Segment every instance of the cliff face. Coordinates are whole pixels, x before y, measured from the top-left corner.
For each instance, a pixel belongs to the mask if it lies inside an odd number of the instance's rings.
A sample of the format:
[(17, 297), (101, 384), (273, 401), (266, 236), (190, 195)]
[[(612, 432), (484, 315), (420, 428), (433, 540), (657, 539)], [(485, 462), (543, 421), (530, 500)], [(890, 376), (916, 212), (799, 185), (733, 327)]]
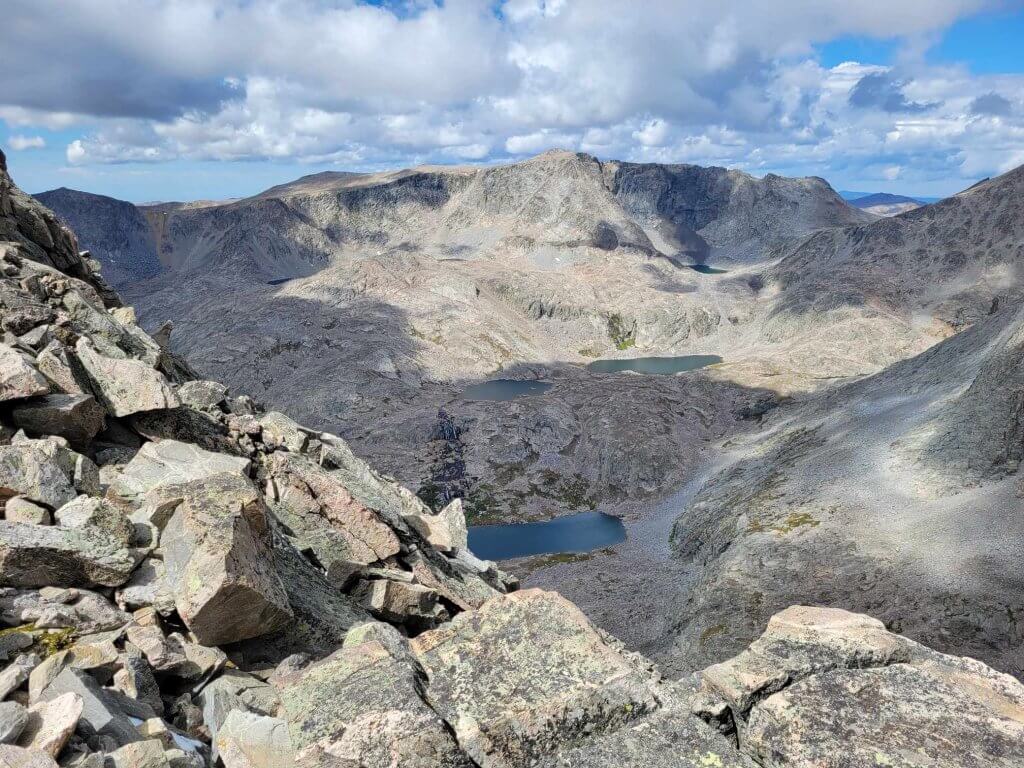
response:
[(80, 245), (91, 252), (101, 263), (104, 277), (115, 287), (157, 275), (161, 270), (149, 224), (139, 209), (130, 203), (103, 196), (61, 188), (37, 195), (36, 199), (55, 212), (80, 238)]
[(938, 766), (1013, 766), (1024, 760), (1024, 685), (975, 661), (940, 655), (889, 632), (876, 620), (836, 610), (793, 607), (772, 619), (763, 637), (745, 652), (692, 678), (673, 682), (590, 623), (575, 606), (553, 592), (515, 591), (516, 581), (469, 551), (460, 502), (434, 513), (407, 490), (355, 457), (345, 442), (192, 375), (187, 365), (142, 331), (54, 216), (13, 187), (0, 156), (0, 617), (3, 669), (0, 673), (0, 764), (20, 767), (225, 768), (315, 768), (597, 766), (772, 766), (907, 765), (906, 754)]

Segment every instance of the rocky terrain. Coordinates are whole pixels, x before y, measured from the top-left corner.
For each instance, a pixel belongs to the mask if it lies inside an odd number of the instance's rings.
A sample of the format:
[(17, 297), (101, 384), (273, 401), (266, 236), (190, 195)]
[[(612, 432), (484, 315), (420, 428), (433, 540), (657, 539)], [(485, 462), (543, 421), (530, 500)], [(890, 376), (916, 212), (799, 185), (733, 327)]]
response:
[[(572, 603), (552, 592), (516, 589), (516, 580), (469, 552), (460, 500), (437, 512), (356, 457), (342, 438), (304, 426), (192, 373), (188, 364), (144, 332), (56, 217), (13, 186), (0, 153), (0, 496), (0, 765), (12, 768), (305, 768), (622, 766), (1017, 766), (1024, 762), (1024, 685), (974, 660), (941, 654), (891, 632), (875, 619), (832, 608), (790, 607), (766, 621), (762, 637), (731, 659), (675, 681), (593, 625)], [(1016, 361), (1005, 352), (1014, 335), (996, 332), (982, 386), (992, 387)], [(946, 427), (979, 417), (966, 400), (950, 403)], [(986, 445), (996, 468), (1006, 464)]]
[[(726, 169), (599, 162), (585, 155), (555, 151), (516, 165), (487, 168), (429, 167), (383, 174), (322, 173), (229, 203), (166, 204), (142, 208), (166, 274), (122, 287), (150, 331), (173, 320), (170, 345), (198, 368), (351, 442), (358, 454), (427, 495), (449, 482), (444, 456), (452, 448), (436, 440), (440, 410), (461, 429), (461, 488), (471, 512), (497, 520), (542, 517), (648, 498), (685, 481), (706, 457), (708, 441), (750, 426), (744, 414), (756, 413), (773, 397), (759, 382), (728, 384), (698, 376), (652, 378), (589, 374), (581, 366), (599, 357), (724, 351), (728, 365), (750, 344), (761, 346), (750, 324), (757, 301), (757, 264), (766, 252), (820, 227), (871, 221), (875, 218), (848, 206), (820, 179), (755, 178)], [(459, 396), (467, 386), (493, 377), (543, 378), (556, 384), (544, 397), (504, 403), (474, 403)], [(685, 265), (708, 260), (733, 272), (702, 275)], [(873, 354), (876, 366), (896, 358), (885, 350)], [(105, 225), (99, 209), (94, 227)]]

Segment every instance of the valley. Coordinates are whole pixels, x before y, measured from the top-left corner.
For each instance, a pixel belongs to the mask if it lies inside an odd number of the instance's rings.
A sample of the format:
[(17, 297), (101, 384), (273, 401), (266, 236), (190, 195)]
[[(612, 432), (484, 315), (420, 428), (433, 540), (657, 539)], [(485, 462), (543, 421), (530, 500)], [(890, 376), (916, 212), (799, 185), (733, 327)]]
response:
[[(1019, 204), (1020, 169), (941, 202), (887, 219), (850, 207), (820, 179), (756, 178), (722, 169), (601, 162), (585, 155), (555, 151), (515, 165), (489, 168), (429, 167), (383, 174), (318, 174), (239, 201), (141, 207), (162, 271), (119, 285), (149, 331), (171, 320), (170, 345), (202, 372), (347, 439), (359, 456), (414, 490), (436, 509), (458, 496), (471, 526), (601, 520), (600, 512), (621, 518), (625, 537), (600, 538), (589, 552), (528, 551), (505, 564), (528, 584), (558, 589), (600, 625), (673, 672), (685, 672), (745, 648), (772, 614), (795, 602), (834, 604), (892, 618), (910, 636), (1017, 671), (1006, 649), (1023, 637), (1017, 617), (1024, 585), (1004, 576), (1024, 535), (1016, 516), (1002, 516), (1015, 484), (1018, 406), (988, 397), (979, 413), (977, 372), (1013, 353), (1024, 241)], [(982, 417), (991, 419), (1002, 453), (994, 455)]]

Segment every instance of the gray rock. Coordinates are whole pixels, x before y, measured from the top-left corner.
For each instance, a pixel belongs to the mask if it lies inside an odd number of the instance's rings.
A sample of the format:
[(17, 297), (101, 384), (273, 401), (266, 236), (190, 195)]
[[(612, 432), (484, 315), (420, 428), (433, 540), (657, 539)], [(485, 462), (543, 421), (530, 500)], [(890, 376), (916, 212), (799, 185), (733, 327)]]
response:
[(21, 631), (14, 629), (7, 629), (0, 636), (0, 661), (6, 662), (10, 660), (12, 656), (16, 655), (18, 651), (22, 651), (32, 646), (34, 642), (34, 636), (28, 631)]
[(218, 382), (207, 380), (188, 381), (177, 388), (177, 394), (183, 404), (197, 408), (215, 408), (227, 398), (228, 388)]
[(0, 768), (58, 768), (58, 764), (47, 753), (37, 750), (29, 750), (17, 746), (0, 744)]
[(262, 440), (268, 447), (281, 449), (300, 454), (306, 446), (309, 439), (309, 433), (290, 418), (277, 411), (271, 411), (258, 418), (262, 429)]
[(158, 739), (148, 739), (124, 745), (108, 755), (107, 761), (112, 768), (169, 768), (163, 745)]
[(0, 521), (0, 581), (7, 584), (27, 587), (52, 585), (71, 586), (118, 586), (128, 579), (136, 562), (128, 548), (128, 538), (122, 535), (125, 530), (114, 515), (121, 515), (114, 510), (109, 517), (94, 520), (94, 524), (73, 528), (58, 526), (43, 526)]
[(162, 613), (168, 613), (174, 606), (173, 596), (164, 586), (165, 567), (162, 560), (152, 557), (147, 557), (136, 568), (127, 582), (116, 591), (115, 598), (117, 603), (122, 609), (131, 611), (148, 606), (154, 606)]
[(139, 741), (140, 737), (129, 715), (122, 708), (128, 700), (120, 698), (112, 691), (103, 688), (86, 672), (71, 668), (64, 668), (40, 694), (40, 700), (46, 702), (52, 701), (68, 693), (74, 693), (81, 697), (83, 707), (79, 727), (85, 735), (99, 735), (109, 737), (119, 746)]
[(31, 624), (40, 629), (74, 628), (78, 634), (90, 634), (120, 628), (126, 624), (129, 617), (114, 606), (103, 596), (85, 589), (56, 589), (45, 588), (38, 590), (0, 590), (0, 619), (13, 624)]
[(39, 664), (41, 660), (38, 655), (31, 653), (19, 655), (0, 672), (0, 702), (21, 686), (28, 680), (31, 673)]
[(83, 699), (78, 693), (68, 692), (52, 699), (34, 704), (28, 709), (26, 725), (20, 737), (19, 745), (29, 749), (37, 749), (57, 758), (74, 731), (83, 712)]
[(316, 748), (317, 743), (331, 745), (328, 750), (349, 756), (356, 764), (374, 768), (396, 765), (424, 768), (435, 766), (468, 768), (471, 764), (458, 747), (437, 715), (422, 699), (419, 680), (420, 670), (405, 650), (394, 651), (367, 633), (325, 659), (280, 683), (284, 717), (288, 721), (292, 744), (298, 749)]
[(246, 476), (250, 463), (247, 459), (210, 452), (193, 445), (172, 440), (146, 443), (124, 469), (112, 488), (118, 494), (128, 498), (137, 498), (169, 486), (202, 481), (223, 474), (241, 477)]
[(50, 388), (46, 378), (42, 375), (16, 350), (6, 344), (0, 343), (0, 402), (18, 400), (49, 393)]
[(174, 595), (179, 614), (200, 642), (206, 645), (224, 644), (262, 635), (282, 627), (292, 616), (285, 590), (275, 570), (266, 507), (260, 494), (248, 480), (237, 476), (222, 475), (188, 485), (188, 496), (176, 509), (162, 534), (167, 583)]
[(4, 509), (4, 519), (13, 522), (40, 525), (49, 525), (53, 522), (50, 511), (44, 507), (33, 502), (22, 496), (16, 496), (7, 500)]
[(225, 768), (295, 768), (295, 753), (290, 740), (286, 723), (278, 719), (235, 710), (230, 712), (217, 734), (215, 748)]
[(0, 744), (15, 744), (23, 731), (28, 718), (27, 711), (21, 704), (12, 701), (0, 703)]
[(90, 393), (88, 380), (79, 362), (65, 346), (56, 341), (52, 341), (36, 356), (36, 365), (39, 371), (52, 383), (53, 387), (64, 393), (81, 395)]
[(12, 418), (16, 426), (24, 429), (29, 436), (57, 435), (63, 437), (76, 447), (87, 446), (90, 442), (105, 426), (105, 411), (91, 395), (51, 394), (18, 405), (12, 409)]
[(122, 668), (114, 674), (113, 683), (114, 688), (127, 696), (149, 705), (158, 716), (163, 713), (164, 705), (160, 695), (160, 690), (155, 678), (152, 668), (137, 648), (128, 642), (121, 660)]
[(273, 687), (253, 676), (239, 670), (227, 669), (219, 676), (206, 685), (197, 697), (197, 702), (202, 709), (204, 723), (216, 741), (216, 735), (231, 711), (237, 710), (270, 716), (276, 715), (280, 704), (279, 695)]
[(424, 623), (435, 622), (447, 617), (447, 612), (438, 604), (438, 593), (424, 586), (385, 579), (379, 579), (370, 581), (363, 581), (355, 587), (351, 593), (356, 600), (376, 616), (387, 621), (399, 623)]
[(494, 598), (475, 611), (462, 613), (438, 629), (419, 635), (411, 641), (412, 652), (428, 674), (427, 701), (454, 729), (460, 746), (481, 766), (526, 766), (543, 754), (584, 733), (594, 734), (617, 728), (658, 708), (654, 677), (645, 661), (627, 653), (596, 630), (576, 607), (555, 593), (528, 590)]
[(102, 355), (83, 337), (76, 345), (77, 356), (88, 376), (93, 389), (102, 403), (112, 415), (121, 417), (145, 411), (175, 408), (181, 403), (163, 375), (144, 362), (132, 359), (118, 359)]
[(405, 521), (415, 530), (434, 548), (442, 552), (452, 552), (458, 550), (465, 550), (468, 546), (468, 533), (462, 499), (455, 499), (447, 505), (437, 514), (409, 514), (404, 517)]
[(51, 440), (38, 440), (0, 446), (0, 495), (22, 495), (34, 502), (43, 504), (54, 510), (75, 498), (74, 473), (75, 454)]

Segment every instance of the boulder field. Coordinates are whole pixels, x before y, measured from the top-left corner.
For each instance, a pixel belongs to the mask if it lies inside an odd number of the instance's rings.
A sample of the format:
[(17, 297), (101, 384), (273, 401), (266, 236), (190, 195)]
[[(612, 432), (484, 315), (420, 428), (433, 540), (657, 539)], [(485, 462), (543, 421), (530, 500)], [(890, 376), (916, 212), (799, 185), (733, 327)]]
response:
[(0, 153), (0, 706), (0, 765), (4, 768), (431, 768), (808, 766), (1024, 766), (1024, 685), (976, 661), (938, 653), (894, 633), (875, 619), (834, 608), (791, 606), (772, 617), (760, 638), (733, 658), (678, 680), (665, 679), (654, 665), (593, 625), (575, 605), (554, 592), (519, 589), (515, 579), (469, 552), (460, 502), (435, 513), (408, 490), (357, 458), (342, 439), (304, 426), (192, 373), (188, 365), (143, 331), (55, 216), (13, 186)]

